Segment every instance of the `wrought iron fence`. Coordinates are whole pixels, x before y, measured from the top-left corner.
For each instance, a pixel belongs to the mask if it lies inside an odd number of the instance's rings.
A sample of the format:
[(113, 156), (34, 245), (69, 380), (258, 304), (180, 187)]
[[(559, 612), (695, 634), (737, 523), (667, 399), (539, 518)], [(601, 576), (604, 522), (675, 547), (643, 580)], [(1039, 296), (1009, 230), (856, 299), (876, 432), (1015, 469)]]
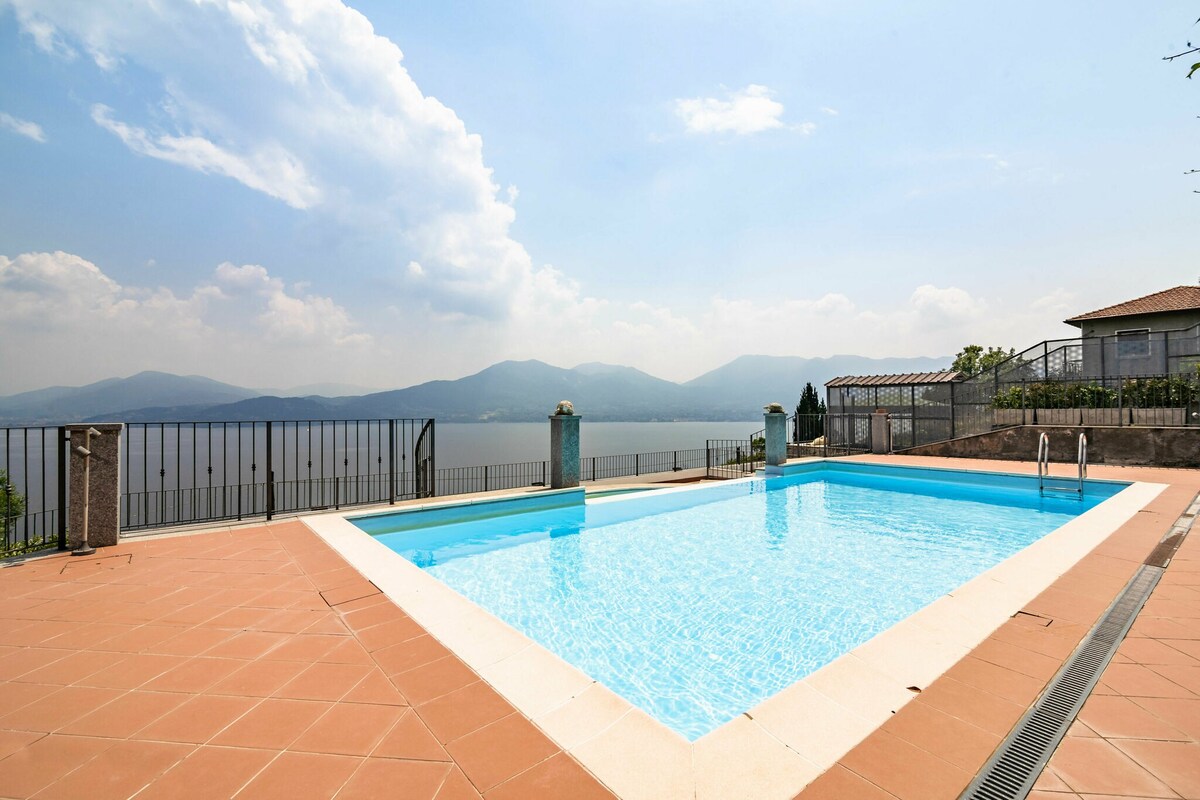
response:
[(835, 457), (864, 454), (871, 451), (871, 414), (827, 414), (796, 415), (795, 419), (790, 420), (793, 431), (801, 432), (802, 437), (788, 444), (788, 458), (813, 457)]
[(764, 467), (766, 454), (765, 439), (752, 435), (746, 439), (736, 440), (706, 440), (706, 474), (708, 478), (727, 479), (745, 477)]
[(421, 419), (226, 422), (130, 423), (125, 428), (122, 455), (121, 528), (128, 530), (291, 513), (430, 496), (433, 492), (433, 421)]
[(65, 427), (33, 427), (0, 428), (0, 526), (4, 535), (0, 540), (0, 558), (57, 547), (66, 548), (67, 520), (67, 436)]
[[(544, 460), (491, 465), (445, 468), (437, 470), (436, 486), (438, 495), (468, 493), (533, 486), (548, 486), (551, 462)], [(580, 459), (580, 481), (588, 481), (697, 469), (706, 467), (706, 450), (701, 448), (690, 449), (600, 456), (585, 456)]]

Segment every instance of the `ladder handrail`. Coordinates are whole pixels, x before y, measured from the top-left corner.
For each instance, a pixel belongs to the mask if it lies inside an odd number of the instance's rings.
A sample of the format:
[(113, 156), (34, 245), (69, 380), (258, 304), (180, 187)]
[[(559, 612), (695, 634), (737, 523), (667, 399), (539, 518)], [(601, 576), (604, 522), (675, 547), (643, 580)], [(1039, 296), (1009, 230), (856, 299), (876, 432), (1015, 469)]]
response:
[(1086, 434), (1081, 432), (1078, 441), (1078, 459), (1079, 481), (1079, 490), (1081, 497), (1083, 493), (1083, 482), (1087, 475), (1087, 439)]
[[(1037, 463), (1039, 483), (1039, 491), (1044, 490), (1044, 479), (1049, 475), (1049, 440), (1047, 432), (1041, 432), (1039, 436), (1038, 445)], [(1043, 473), (1043, 465), (1045, 465), (1045, 470)]]

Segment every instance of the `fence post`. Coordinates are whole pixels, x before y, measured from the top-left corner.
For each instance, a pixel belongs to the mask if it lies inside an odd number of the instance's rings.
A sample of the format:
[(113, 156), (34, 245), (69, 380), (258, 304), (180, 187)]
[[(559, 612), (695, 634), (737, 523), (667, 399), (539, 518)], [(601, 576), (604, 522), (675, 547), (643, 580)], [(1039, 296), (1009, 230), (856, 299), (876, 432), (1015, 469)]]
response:
[(956, 424), (955, 419), (955, 382), (951, 382), (949, 386), (950, 400), (950, 437), (951, 439), (955, 438), (955, 428)]
[(57, 462), (58, 466), (57, 541), (59, 550), (67, 550), (67, 520), (68, 516), (67, 499), (68, 465), (67, 459), (70, 440), (66, 426), (59, 426), (58, 431)]
[(389, 419), (389, 438), (388, 459), (389, 481), (389, 505), (394, 505), (396, 492), (395, 457), (395, 419)]
[(489, 468), (486, 464), (483, 469), (483, 490), (484, 492), (488, 491), (488, 484)]
[(265, 474), (266, 478), (265, 491), (266, 518), (269, 522), (273, 518), (274, 508), (274, 487), (273, 464), (273, 424), (269, 419), (266, 423), (266, 469)]
[(640, 476), (640, 454), (635, 454), (635, 476)]
[(1118, 376), (1117, 394), (1118, 404), (1118, 427), (1123, 427), (1123, 385), (1124, 381), (1122, 377)]

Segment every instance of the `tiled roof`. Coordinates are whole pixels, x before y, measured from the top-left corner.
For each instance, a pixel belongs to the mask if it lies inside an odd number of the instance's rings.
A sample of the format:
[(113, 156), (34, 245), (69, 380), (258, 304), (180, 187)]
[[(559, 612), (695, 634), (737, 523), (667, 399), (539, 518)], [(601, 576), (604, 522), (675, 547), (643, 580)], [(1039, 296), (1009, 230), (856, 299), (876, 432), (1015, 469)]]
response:
[(1079, 323), (1087, 320), (1174, 311), (1200, 309), (1200, 285), (1183, 285), (1076, 316), (1064, 321), (1068, 324)]
[(947, 370), (936, 372), (916, 373), (864, 376), (851, 376), (837, 377), (825, 383), (826, 387), (851, 386), (910, 385), (945, 383), (962, 380), (964, 376), (959, 371)]

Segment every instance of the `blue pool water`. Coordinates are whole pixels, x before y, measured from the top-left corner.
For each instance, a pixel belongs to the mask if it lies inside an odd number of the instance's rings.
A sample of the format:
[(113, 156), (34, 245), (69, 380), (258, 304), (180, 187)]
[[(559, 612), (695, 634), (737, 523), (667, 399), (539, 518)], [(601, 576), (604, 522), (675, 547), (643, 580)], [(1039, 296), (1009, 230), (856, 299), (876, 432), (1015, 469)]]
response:
[(726, 484), (687, 492), (641, 493), (604, 501), (465, 522), (442, 516), (433, 527), (413, 529), (414, 513), (360, 518), (354, 522), (431, 574), (692, 741), (862, 643), (1120, 490), (1124, 485), (1092, 481), (1086, 499), (1040, 498), (1035, 480), (942, 471), (828, 464), (795, 475)]

